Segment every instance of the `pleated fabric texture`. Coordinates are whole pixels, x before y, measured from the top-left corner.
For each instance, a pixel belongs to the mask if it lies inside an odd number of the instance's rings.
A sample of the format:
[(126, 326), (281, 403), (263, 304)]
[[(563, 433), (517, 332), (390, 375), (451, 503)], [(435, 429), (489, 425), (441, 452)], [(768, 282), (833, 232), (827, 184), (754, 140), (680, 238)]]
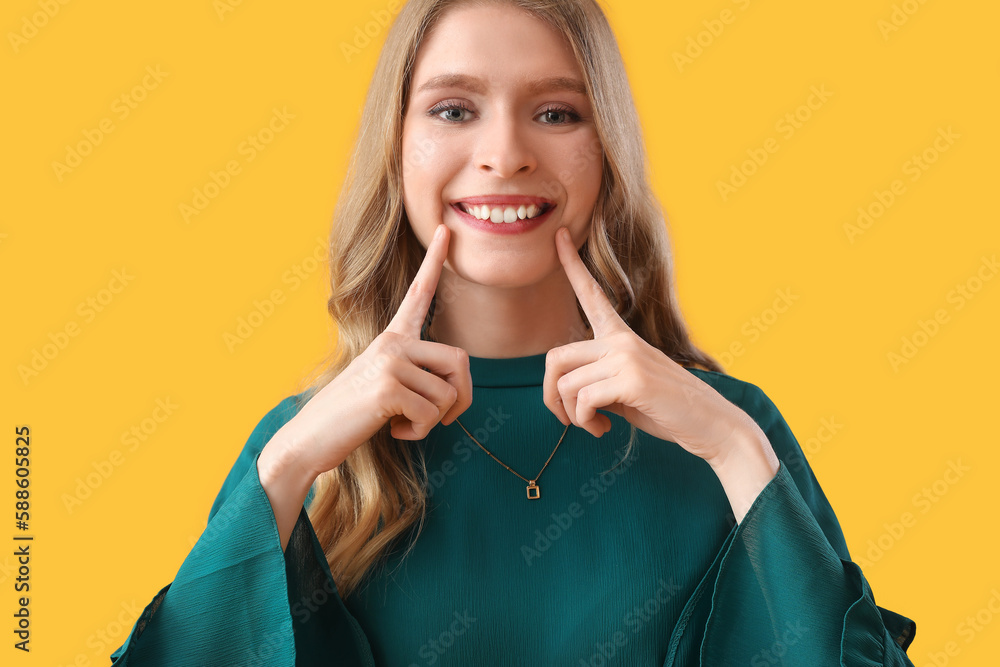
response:
[[(525, 482), (490, 458), (456, 423), (436, 426), (425, 440), (398, 444), (423, 448), (428, 470), (428, 513), (410, 554), (402, 554), (416, 527), (348, 598), (342, 600), (306, 510), (313, 498), (310, 491), (284, 553), (273, 514), (256, 471), (257, 456), (275, 432), (301, 409), (301, 396), (287, 396), (260, 420), (236, 459), (210, 511), (208, 525), (172, 580), (155, 595), (110, 661), (118, 666), (261, 665), (320, 665), (406, 667), (417, 665), (646, 665), (672, 667), (695, 665), (912, 665), (905, 652), (917, 630), (913, 620), (879, 606), (860, 568), (851, 561), (838, 521), (795, 438), (776, 406), (759, 387), (724, 374), (686, 369), (750, 415), (762, 427), (782, 464), (738, 526), (721, 486), (708, 464), (676, 445), (636, 430), (631, 454), (623, 458), (631, 433), (629, 422), (609, 412), (613, 430), (599, 439), (572, 425), (539, 479), (540, 499), (528, 499)], [(473, 404), (458, 420), (496, 457), (529, 480), (536, 477), (565, 428), (542, 402), (545, 354), (509, 359), (470, 358), (474, 389)]]

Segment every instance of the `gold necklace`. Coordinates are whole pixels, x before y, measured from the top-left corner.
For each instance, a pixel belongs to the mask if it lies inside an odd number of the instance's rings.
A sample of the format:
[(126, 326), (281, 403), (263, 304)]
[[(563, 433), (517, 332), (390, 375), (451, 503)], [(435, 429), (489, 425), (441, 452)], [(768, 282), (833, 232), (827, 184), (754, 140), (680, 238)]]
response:
[(529, 480), (518, 473), (502, 462), (473, 437), (460, 421), (456, 417), (455, 421), (470, 438), (491, 457), (511, 472), (529, 484), (526, 487), (528, 499), (538, 499), (540, 496), (540, 489), (536, 482), (552, 458), (566, 434), (570, 425), (568, 424), (548, 459), (534, 479)]

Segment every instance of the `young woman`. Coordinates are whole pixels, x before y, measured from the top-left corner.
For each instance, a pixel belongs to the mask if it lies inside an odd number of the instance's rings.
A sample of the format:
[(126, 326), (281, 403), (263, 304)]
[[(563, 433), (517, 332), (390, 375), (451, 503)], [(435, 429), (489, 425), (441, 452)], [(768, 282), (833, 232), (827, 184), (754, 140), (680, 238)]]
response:
[(171, 583), (158, 592), (112, 660), (118, 665), (380, 665), (912, 665), (904, 652), (916, 632), (912, 620), (878, 606), (860, 568), (851, 561), (837, 520), (785, 420), (759, 387), (731, 376), (690, 341), (675, 300), (666, 225), (648, 185), (640, 126), (614, 35), (594, 0), (409, 0), (388, 34), (366, 103), (349, 179), (341, 193), (331, 236), (331, 314), (338, 327), (337, 347), (320, 376), (301, 393), (282, 400), (255, 428), (211, 508), (209, 524)]

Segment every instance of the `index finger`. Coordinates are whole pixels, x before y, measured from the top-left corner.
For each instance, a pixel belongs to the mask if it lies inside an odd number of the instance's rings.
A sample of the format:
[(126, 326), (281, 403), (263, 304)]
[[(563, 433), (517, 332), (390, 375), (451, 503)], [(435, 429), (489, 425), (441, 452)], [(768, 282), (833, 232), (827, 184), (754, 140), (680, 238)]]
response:
[(615, 330), (623, 321), (610, 302), (600, 285), (592, 276), (579, 255), (568, 229), (564, 227), (557, 230), (556, 237), (557, 252), (566, 273), (594, 332), (595, 338)]
[(419, 338), (423, 324), (436, 291), (442, 267), (447, 257), (449, 234), (446, 224), (440, 223), (428, 246), (423, 261), (395, 315), (385, 330)]

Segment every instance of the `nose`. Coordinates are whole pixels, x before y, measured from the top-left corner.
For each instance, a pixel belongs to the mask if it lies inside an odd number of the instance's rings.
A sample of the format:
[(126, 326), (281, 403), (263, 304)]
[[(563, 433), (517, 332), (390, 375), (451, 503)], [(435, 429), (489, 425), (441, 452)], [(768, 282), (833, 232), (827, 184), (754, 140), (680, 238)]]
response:
[(528, 174), (535, 170), (537, 163), (535, 152), (527, 135), (527, 131), (518, 122), (503, 114), (497, 114), (490, 122), (482, 125), (483, 131), (477, 142), (474, 158), (477, 169), (487, 172), (492, 172), (501, 177), (508, 178), (520, 173)]

